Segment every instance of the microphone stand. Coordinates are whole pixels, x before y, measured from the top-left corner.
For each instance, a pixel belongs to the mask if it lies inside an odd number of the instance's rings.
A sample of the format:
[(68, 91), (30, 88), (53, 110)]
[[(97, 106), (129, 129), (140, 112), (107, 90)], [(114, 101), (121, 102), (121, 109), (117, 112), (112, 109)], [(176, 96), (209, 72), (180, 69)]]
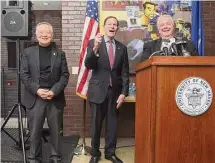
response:
[(159, 51), (157, 51), (153, 53), (149, 56), (149, 59), (153, 56), (157, 54), (159, 54), (159, 56), (162, 55), (160, 56), (164, 55), (163, 51), (161, 50)]

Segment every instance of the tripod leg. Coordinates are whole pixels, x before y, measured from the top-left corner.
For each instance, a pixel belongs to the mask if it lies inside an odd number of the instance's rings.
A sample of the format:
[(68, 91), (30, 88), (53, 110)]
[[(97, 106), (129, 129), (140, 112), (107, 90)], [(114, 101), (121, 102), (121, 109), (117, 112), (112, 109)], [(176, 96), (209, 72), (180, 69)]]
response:
[(44, 134), (43, 133), (42, 137), (45, 143), (46, 142), (47, 144), (48, 140)]
[(9, 114), (6, 118), (2, 126), (1, 125), (1, 130), (4, 129), (4, 128), (8, 121), (11, 116), (15, 110), (18, 104), (14, 104), (14, 105)]
[(24, 163), (26, 163), (26, 155), (24, 142), (23, 127), (22, 116), (21, 107), (21, 103), (18, 107), (18, 116), (20, 128), (20, 133), (22, 146), (24, 161)]

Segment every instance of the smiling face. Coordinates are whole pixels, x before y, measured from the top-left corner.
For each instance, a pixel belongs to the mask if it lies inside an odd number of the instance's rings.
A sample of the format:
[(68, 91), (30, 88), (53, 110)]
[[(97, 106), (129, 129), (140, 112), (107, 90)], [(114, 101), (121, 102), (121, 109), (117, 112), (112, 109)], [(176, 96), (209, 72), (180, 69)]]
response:
[(158, 31), (160, 35), (161, 38), (169, 39), (173, 37), (174, 31), (174, 24), (173, 19), (169, 16), (160, 16), (158, 19), (157, 23)]
[(40, 45), (45, 47), (49, 45), (53, 37), (53, 33), (52, 26), (51, 26), (47, 24), (40, 24), (42, 25), (38, 25), (36, 29), (36, 36), (38, 40)]
[(116, 35), (118, 28), (118, 22), (116, 18), (109, 18), (107, 19), (106, 20), (104, 26), (104, 31), (106, 36), (110, 38), (112, 38)]

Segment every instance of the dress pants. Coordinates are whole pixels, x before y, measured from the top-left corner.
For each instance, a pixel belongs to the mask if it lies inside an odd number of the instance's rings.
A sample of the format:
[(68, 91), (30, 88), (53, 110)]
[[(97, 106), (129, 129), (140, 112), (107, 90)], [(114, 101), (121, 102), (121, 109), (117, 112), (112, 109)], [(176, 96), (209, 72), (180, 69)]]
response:
[(34, 108), (27, 109), (29, 127), (30, 129), (30, 152), (28, 157), (30, 162), (31, 163), (41, 163), (42, 161), (42, 136), (43, 126), (46, 116), (48, 124), (51, 140), (51, 158), (55, 158), (57, 159), (61, 158), (60, 147), (60, 135), (61, 117), (63, 110), (64, 109), (57, 109), (53, 103), (52, 100), (44, 100), (39, 97), (37, 97), (36, 101), (33, 107)]
[(90, 106), (92, 110), (92, 137), (91, 144), (92, 150), (91, 155), (94, 156), (101, 156), (101, 153), (99, 149), (100, 147), (100, 136), (102, 127), (102, 123), (105, 117), (106, 117), (106, 127), (105, 146), (105, 155), (107, 156), (111, 156), (115, 154), (117, 139), (117, 123), (118, 111), (116, 108), (116, 96), (114, 93), (113, 89), (109, 86), (107, 95), (105, 100), (103, 103), (99, 104), (94, 103), (90, 102)]

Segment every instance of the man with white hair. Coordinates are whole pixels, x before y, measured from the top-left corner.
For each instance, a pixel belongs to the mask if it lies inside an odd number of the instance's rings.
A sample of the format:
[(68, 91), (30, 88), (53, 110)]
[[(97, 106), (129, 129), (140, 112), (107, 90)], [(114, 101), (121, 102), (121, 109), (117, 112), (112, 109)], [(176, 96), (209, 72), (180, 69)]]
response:
[(51, 139), (51, 152), (50, 163), (57, 163), (61, 161), (60, 142), (60, 136), (61, 116), (64, 108), (66, 104), (65, 101), (64, 90), (68, 82), (69, 77), (69, 73), (67, 65), (66, 57), (64, 52), (56, 48), (55, 44), (51, 43), (53, 36), (53, 29), (50, 23), (44, 22), (40, 22), (36, 27), (36, 36), (39, 42), (39, 44), (35, 46), (27, 48), (24, 51), (21, 64), (20, 73), (21, 79), (25, 87), (25, 95), (23, 103), (27, 109), (27, 113), (30, 131), (30, 153), (28, 158), (30, 163), (42, 163), (42, 131), (45, 118), (47, 118)]
[[(144, 61), (152, 56), (156, 56), (163, 54), (158, 52), (163, 52), (165, 47), (168, 50), (165, 52), (169, 54), (167, 55), (176, 55), (177, 52), (175, 50), (178, 48), (176, 47), (174, 49), (173, 45), (175, 45), (175, 47), (177, 42), (178, 43), (177, 46), (181, 46), (182, 46), (182, 44), (180, 45), (178, 44), (183, 41), (183, 47), (191, 56), (193, 55), (197, 55), (196, 49), (192, 41), (185, 38), (179, 38), (175, 37), (175, 25), (174, 21), (170, 15), (161, 15), (157, 20), (157, 25), (158, 33), (160, 38), (155, 40), (150, 41), (144, 44), (143, 53), (141, 60), (142, 61)], [(177, 55), (181, 55), (183, 54), (179, 54)]]

